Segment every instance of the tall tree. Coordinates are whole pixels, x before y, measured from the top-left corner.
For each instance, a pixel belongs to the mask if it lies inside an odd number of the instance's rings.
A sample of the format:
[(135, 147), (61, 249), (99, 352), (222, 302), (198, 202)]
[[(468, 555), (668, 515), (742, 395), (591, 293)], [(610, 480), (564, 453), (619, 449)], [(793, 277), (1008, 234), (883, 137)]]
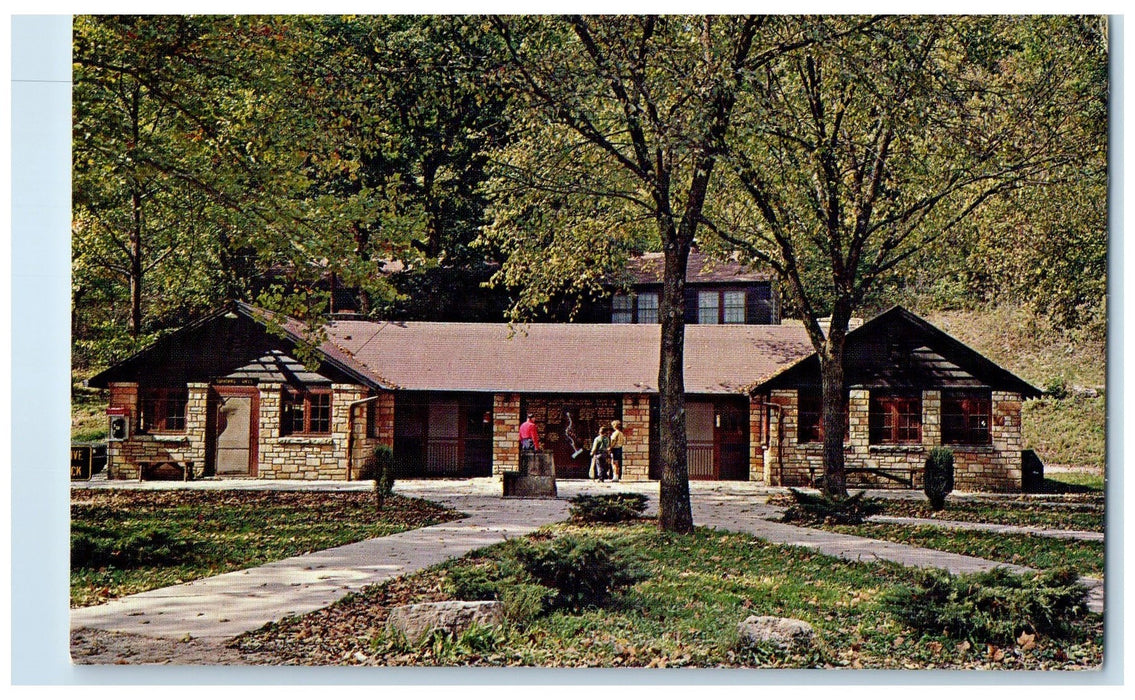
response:
[[(359, 255), (396, 259), (403, 269), (389, 277), (403, 296), (379, 312), (422, 319), (444, 316), (456, 287), (470, 291), (462, 279), (487, 280), (484, 252), (470, 246), (483, 223), (485, 167), (490, 153), (507, 138), (507, 94), (496, 79), (499, 44), (491, 34), (481, 31), (476, 18), (437, 16), (393, 16), (385, 17), (329, 17), (317, 19), (320, 32), (326, 37), (327, 52), (336, 52), (329, 78), (338, 85), (327, 106), (345, 124), (359, 163), (350, 180), (329, 183), (334, 191), (354, 192), (366, 187), (386, 192), (394, 203), (390, 216), (353, 228)], [(399, 230), (395, 238), (406, 245), (390, 246), (391, 228)]]
[(530, 311), (549, 304), (556, 290), (587, 291), (630, 249), (642, 245), (640, 236), (650, 236), (664, 253), (663, 286), (660, 302), (661, 343), (658, 382), (661, 423), (660, 527), (684, 533), (692, 529), (687, 468), (683, 363), (685, 270), (741, 90), (751, 73), (807, 40), (784, 30), (771, 40), (779, 17), (571, 17), (557, 18), (492, 18), (492, 25), (508, 51), (510, 83), (529, 109), (520, 139), (500, 165), (501, 181), (495, 191), (497, 220), (485, 236), (511, 254), (497, 281), (522, 289), (517, 308)]
[(1023, 55), (1020, 32), (1042, 30), (1028, 18), (888, 17), (851, 31), (857, 18), (795, 18), (786, 23), (819, 39), (814, 45), (771, 62), (748, 83), (728, 147), (732, 178), (723, 183), (713, 229), (730, 245), (778, 270), (800, 314), (820, 361), (823, 398), (825, 492), (835, 496), (846, 496), (842, 417), (845, 411), (844, 352), (850, 318), (886, 275), (911, 262), (994, 199), (1018, 192), (1049, 170), (1075, 159), (1064, 136), (1070, 121), (1054, 107), (1068, 86), (1070, 67), (1055, 60), (1043, 70), (1019, 70)]

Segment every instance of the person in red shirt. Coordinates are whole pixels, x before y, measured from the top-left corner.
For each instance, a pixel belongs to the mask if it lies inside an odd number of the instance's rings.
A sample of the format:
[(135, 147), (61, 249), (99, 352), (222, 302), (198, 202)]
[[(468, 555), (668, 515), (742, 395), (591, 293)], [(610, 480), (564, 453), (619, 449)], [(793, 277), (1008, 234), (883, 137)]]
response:
[(527, 419), (520, 427), (519, 433), (521, 449), (531, 451), (539, 450), (539, 444), (538, 431), (532, 414), (528, 414)]

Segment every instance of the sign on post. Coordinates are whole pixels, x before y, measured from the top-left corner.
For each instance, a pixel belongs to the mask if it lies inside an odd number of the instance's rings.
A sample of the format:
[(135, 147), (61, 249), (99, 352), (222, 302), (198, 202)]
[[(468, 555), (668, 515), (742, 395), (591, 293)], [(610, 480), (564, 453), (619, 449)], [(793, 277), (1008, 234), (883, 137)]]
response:
[(89, 445), (71, 445), (71, 480), (89, 480), (92, 473), (92, 467), (93, 447)]

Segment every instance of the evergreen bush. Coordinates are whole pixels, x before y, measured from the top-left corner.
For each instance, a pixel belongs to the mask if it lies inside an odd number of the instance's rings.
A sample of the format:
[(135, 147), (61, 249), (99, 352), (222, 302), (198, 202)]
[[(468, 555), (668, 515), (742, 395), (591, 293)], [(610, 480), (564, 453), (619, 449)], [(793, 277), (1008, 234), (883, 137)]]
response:
[(933, 510), (938, 511), (944, 509), (946, 497), (954, 490), (954, 457), (952, 451), (946, 448), (936, 447), (929, 452), (925, 463), (923, 488)]
[(638, 493), (622, 492), (614, 494), (590, 495), (580, 495), (569, 499), (571, 517), (575, 522), (598, 523), (612, 523), (638, 520), (647, 508), (648, 496)]
[(550, 602), (550, 607), (577, 610), (587, 607), (604, 605), (615, 589), (630, 586), (646, 578), (646, 574), (636, 561), (620, 553), (611, 545), (599, 539), (569, 535), (542, 542), (523, 542), (511, 553), (532, 582), (553, 590), (555, 595)]
[(367, 475), (374, 480), (374, 491), (376, 510), (382, 512), (386, 500), (393, 492), (395, 476), (395, 461), (392, 448), (384, 444), (379, 444), (365, 465), (363, 474)]
[(844, 498), (834, 498), (822, 493), (813, 494), (789, 488), (796, 503), (787, 509), (781, 519), (785, 522), (801, 522), (807, 524), (842, 524), (853, 525), (860, 524), (867, 518), (883, 511), (883, 504), (877, 499), (867, 498), (864, 490)]
[(882, 607), (914, 628), (931, 633), (945, 632), (952, 637), (977, 643), (1010, 644), (1023, 632), (1043, 634), (1053, 638), (1066, 638), (1074, 631), (1076, 622), (1087, 613), (1087, 589), (1078, 582), (1076, 571), (1065, 567), (1034, 574), (1021, 575), (999, 568), (986, 572), (954, 576), (943, 570), (926, 570), (918, 572), (913, 584), (896, 587), (883, 595), (881, 601)]

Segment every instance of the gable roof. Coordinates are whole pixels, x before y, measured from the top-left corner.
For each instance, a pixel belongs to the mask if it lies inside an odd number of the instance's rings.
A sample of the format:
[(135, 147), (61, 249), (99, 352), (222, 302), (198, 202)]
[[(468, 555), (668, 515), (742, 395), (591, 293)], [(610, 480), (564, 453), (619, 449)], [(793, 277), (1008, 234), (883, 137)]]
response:
[[(982, 387), (1016, 392), (1027, 398), (1039, 397), (1043, 392), (903, 307), (896, 305), (848, 332), (845, 350), (845, 378), (848, 386), (885, 387), (897, 389), (912, 389), (922, 387), (955, 388), (961, 389)], [(816, 385), (819, 381), (819, 357), (813, 352), (751, 387), (751, 393), (783, 388)]]
[[(515, 329), (506, 324), (335, 320), (323, 327), (327, 337), (316, 348), (323, 374), (384, 390), (596, 394), (657, 393), (661, 326), (654, 324), (533, 324)], [(1041, 391), (900, 306), (896, 306), (847, 333), (848, 385), (910, 388), (918, 386), (990, 387), (1036, 397)], [(689, 394), (731, 394), (816, 385), (819, 379), (818, 360), (802, 325), (707, 325), (687, 324), (684, 353), (685, 392)], [(277, 346), (291, 353), (305, 338), (305, 324), (239, 302), (201, 318), (88, 380), (89, 385), (103, 387), (114, 381), (136, 381), (141, 374), (169, 367), (175, 381), (222, 355), (225, 329), (236, 320), (261, 332), (249, 357), (225, 371), (239, 373), (267, 359), (281, 372), (301, 378), (306, 370), (293, 360), (274, 351)], [(896, 337), (902, 345), (901, 357), (885, 356)], [(269, 336), (264, 329), (275, 324), (282, 329), (284, 337)], [(198, 333), (214, 332), (204, 344)]]
[[(103, 388), (117, 381), (165, 381), (179, 383), (187, 381), (206, 381), (219, 376), (235, 377), (272, 375), (275, 381), (325, 382), (329, 379), (353, 381), (375, 388), (384, 388), (383, 384), (332, 342), (324, 342), (316, 349), (321, 362), (317, 372), (306, 368), (291, 356), (303, 341), (305, 325), (294, 319), (278, 316), (243, 303), (238, 303), (216, 310), (164, 336), (145, 348), (88, 379), (86, 385)], [(277, 320), (284, 337), (269, 335), (270, 320)]]
[[(327, 337), (316, 349), (320, 358), (334, 370), (372, 388), (432, 391), (547, 393), (657, 393), (661, 326), (653, 324), (533, 324), (515, 329), (506, 324), (334, 320), (323, 327)], [(686, 326), (684, 379), (687, 394), (739, 394), (755, 379), (767, 378), (806, 354), (811, 348), (801, 326), (742, 325)], [(195, 338), (192, 330), (219, 323), (228, 312), (262, 327), (278, 324), (286, 338), (274, 342), (291, 348), (303, 341), (305, 324), (238, 302), (232, 309), (214, 312), (92, 378), (89, 385), (105, 387), (110, 381), (132, 381), (143, 368), (186, 353), (180, 347)]]

